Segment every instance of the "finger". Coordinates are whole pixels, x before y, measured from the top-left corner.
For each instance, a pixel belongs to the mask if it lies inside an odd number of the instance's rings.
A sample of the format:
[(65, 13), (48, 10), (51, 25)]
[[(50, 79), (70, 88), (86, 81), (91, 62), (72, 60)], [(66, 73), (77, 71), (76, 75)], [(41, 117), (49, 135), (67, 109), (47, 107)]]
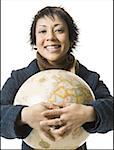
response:
[(47, 132), (51, 131), (50, 130), (50, 127), (46, 125), (48, 124), (44, 122), (46, 121), (40, 121), (40, 125), (41, 129), (42, 129)]
[(64, 126), (63, 126), (58, 129), (53, 130), (53, 134), (56, 134), (60, 136), (65, 136), (70, 132), (70, 128), (66, 125)]
[(46, 137), (53, 141), (55, 141), (55, 139), (50, 130), (46, 131), (42, 129), (43, 132)]
[(52, 104), (59, 108), (62, 108), (66, 105), (65, 102), (61, 102), (57, 103), (56, 102)]
[(54, 110), (49, 110), (42, 112), (42, 115), (46, 117), (53, 118), (58, 117), (62, 114), (62, 110), (60, 109), (52, 109)]
[(42, 105), (48, 109), (55, 109), (59, 108), (59, 106), (53, 103), (46, 102), (42, 102)]
[(53, 108), (53, 104), (46, 102), (42, 102), (42, 104), (44, 107), (48, 109), (52, 109)]
[(65, 124), (60, 118), (56, 118), (56, 119), (47, 120), (43, 121), (40, 122), (40, 125), (45, 126), (52, 127), (50, 126), (55, 126), (56, 129), (57, 126), (61, 126)]
[(61, 108), (71, 105), (71, 103), (62, 102), (56, 103), (57, 102), (53, 103), (53, 105), (58, 106), (60, 108)]
[(45, 136), (50, 139), (50, 140), (55, 141), (55, 139), (51, 132), (51, 131), (50, 127), (43, 124), (41, 120), (40, 125), (41, 129)]

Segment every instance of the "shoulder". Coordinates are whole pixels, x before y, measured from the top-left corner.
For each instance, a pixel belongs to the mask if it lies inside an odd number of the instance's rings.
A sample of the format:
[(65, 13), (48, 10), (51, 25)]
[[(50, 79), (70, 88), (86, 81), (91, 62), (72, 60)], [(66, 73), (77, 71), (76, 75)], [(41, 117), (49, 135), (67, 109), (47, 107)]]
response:
[(97, 72), (90, 70), (85, 66), (83, 65), (79, 62), (78, 61), (79, 65), (79, 70), (77, 75), (87, 82), (90, 86), (93, 90), (94, 89), (98, 83), (100, 78), (100, 76)]
[(28, 74), (29, 75), (34, 74), (39, 71), (39, 68), (38, 68), (36, 59), (33, 60), (33, 61), (29, 63), (29, 65), (20, 69), (15, 70), (11, 71), (13, 72), (13, 74), (17, 75), (21, 75), (22, 74), (23, 75)]
[[(18, 90), (25, 81), (31, 76), (38, 72), (39, 68), (38, 70), (37, 61), (35, 60), (33, 60), (29, 65), (21, 69), (15, 70), (13, 70), (10, 76), (6, 81), (3, 86), (1, 92), (2, 90), (1, 94), (2, 100), (5, 102), (7, 99), (9, 102), (13, 101), (13, 99)], [(6, 96), (7, 98), (5, 101)]]
[(35, 59), (31, 62), (29, 62), (31, 63), (27, 66), (23, 68), (15, 70), (13, 70), (11, 74), (11, 78), (15, 80), (15, 82), (18, 82), (16, 83), (21, 84), (31, 76), (38, 72), (39, 72), (39, 68), (38, 68), (36, 59)]

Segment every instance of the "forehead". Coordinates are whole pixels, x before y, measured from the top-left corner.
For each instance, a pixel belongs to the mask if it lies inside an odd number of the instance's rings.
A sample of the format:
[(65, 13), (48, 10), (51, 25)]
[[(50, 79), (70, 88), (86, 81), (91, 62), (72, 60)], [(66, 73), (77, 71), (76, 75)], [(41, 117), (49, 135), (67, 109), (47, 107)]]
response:
[(60, 17), (56, 15), (52, 15), (54, 16), (46, 16), (42, 17), (37, 20), (37, 26), (42, 25), (47, 25), (47, 26), (51, 23), (52, 24), (56, 24), (60, 25), (58, 24), (62, 25), (67, 26), (67, 23)]

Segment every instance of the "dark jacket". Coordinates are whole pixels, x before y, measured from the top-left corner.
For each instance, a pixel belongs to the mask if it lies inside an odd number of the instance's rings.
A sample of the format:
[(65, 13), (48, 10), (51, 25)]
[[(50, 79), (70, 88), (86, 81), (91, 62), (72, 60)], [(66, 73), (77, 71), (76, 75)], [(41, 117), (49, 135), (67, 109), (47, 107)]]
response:
[[(14, 106), (12, 105), (16, 94), (21, 85), (31, 76), (40, 71), (35, 58), (27, 67), (14, 71), (12, 71), (11, 77), (7, 80), (2, 89), (1, 94), (1, 136), (8, 139), (19, 138), (23, 139), (24, 138), (31, 132), (32, 128), (25, 124), (26, 125), (21, 126), (21, 127), (16, 125), (16, 119), (20, 117), (20, 113), (23, 107), (25, 107), (26, 106), (18, 105)], [(97, 117), (96, 122), (86, 123), (83, 125), (84, 129), (91, 133), (96, 133), (94, 132), (101, 133), (105, 133), (113, 129), (113, 99), (108, 89), (104, 83), (99, 79), (100, 77), (98, 73), (89, 70), (81, 64), (79, 62), (79, 70), (77, 74), (79, 76), (88, 83), (92, 90), (93, 90), (95, 97), (96, 100), (92, 102), (92, 105), (96, 111)], [(23, 142), (22, 145), (22, 149), (27, 150), (31, 149), (30, 147)], [(86, 149), (86, 145), (85, 148), (83, 149)]]

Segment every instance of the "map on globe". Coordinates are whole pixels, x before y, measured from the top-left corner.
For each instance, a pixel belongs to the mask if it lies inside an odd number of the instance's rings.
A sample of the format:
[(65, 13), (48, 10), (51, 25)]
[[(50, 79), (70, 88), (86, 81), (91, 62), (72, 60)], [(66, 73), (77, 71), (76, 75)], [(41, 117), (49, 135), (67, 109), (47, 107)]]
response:
[[(24, 83), (20, 88), (16, 95), (14, 102), (14, 105), (18, 105), (18, 104), (31, 106), (38, 103), (46, 101), (52, 104), (55, 103), (69, 103), (86, 104), (90, 104), (94, 99), (94, 95), (91, 89), (87, 83), (82, 79), (78, 76), (68, 71), (56, 69), (49, 69), (51, 70), (47, 70), (39, 72), (32, 76), (28, 79)], [(36, 131), (34, 128), (29, 135), (24, 141), (29, 145), (34, 148), (39, 149), (72, 149), (80, 146), (85, 141), (89, 134), (81, 127), (71, 133), (67, 136), (60, 140), (55, 142), (53, 142), (49, 139), (42, 133), (40, 129)]]

